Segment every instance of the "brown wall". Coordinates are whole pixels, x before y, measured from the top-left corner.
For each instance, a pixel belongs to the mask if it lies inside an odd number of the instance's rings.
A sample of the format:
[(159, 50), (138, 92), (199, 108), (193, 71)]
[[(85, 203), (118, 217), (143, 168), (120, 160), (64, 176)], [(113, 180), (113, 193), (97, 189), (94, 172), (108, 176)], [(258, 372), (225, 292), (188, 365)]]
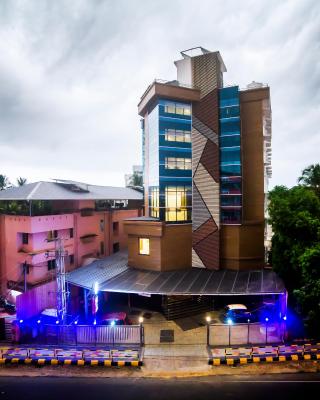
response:
[(262, 268), (264, 264), (264, 171), (263, 148), (263, 118), (262, 101), (269, 97), (269, 88), (256, 89), (240, 92), (241, 132), (242, 168), (242, 196), (243, 200), (242, 217), (243, 222), (241, 226), (234, 226), (222, 225), (221, 230), (221, 264), (223, 268), (235, 269), (240, 270)]
[[(191, 224), (171, 225), (167, 225), (163, 222), (143, 221), (136, 220), (134, 221), (125, 221), (125, 231), (128, 235), (128, 265), (135, 268), (148, 270), (163, 271), (191, 268), (191, 253), (192, 239)], [(150, 238), (150, 255), (139, 255), (139, 238)]]

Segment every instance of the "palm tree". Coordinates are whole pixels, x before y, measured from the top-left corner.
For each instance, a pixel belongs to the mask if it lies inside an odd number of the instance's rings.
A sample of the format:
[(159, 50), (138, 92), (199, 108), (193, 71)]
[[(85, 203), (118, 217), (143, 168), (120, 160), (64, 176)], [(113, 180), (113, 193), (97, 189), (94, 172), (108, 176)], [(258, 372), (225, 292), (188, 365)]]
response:
[(317, 164), (313, 164), (309, 166), (302, 171), (302, 175), (298, 179), (298, 183), (300, 183), (313, 189), (318, 196), (320, 196), (320, 165), (318, 162)]
[(0, 190), (3, 190), (7, 188), (10, 184), (8, 177), (5, 175), (0, 174)]
[(27, 179), (22, 177), (18, 177), (20, 178), (17, 178), (17, 182), (18, 186), (22, 186), (26, 184), (27, 183)]
[(130, 186), (137, 187), (143, 187), (143, 176), (139, 173), (135, 171), (131, 176), (129, 182)]

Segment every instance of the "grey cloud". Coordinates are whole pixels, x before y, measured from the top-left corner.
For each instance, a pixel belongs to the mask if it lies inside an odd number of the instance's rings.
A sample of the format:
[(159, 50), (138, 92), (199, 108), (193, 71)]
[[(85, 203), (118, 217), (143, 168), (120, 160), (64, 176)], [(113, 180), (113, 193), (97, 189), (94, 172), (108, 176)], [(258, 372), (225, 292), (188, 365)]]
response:
[(319, 72), (320, 3), (316, 0), (289, 0), (280, 2), (276, 0), (217, 1), (171, 0), (120, 0), (116, 1), (72, 0), (37, 0), (21, 1), (1, 0), (0, 5), (0, 170), (12, 178), (25, 172), (30, 180), (59, 177), (106, 184), (123, 184), (123, 174), (131, 170), (131, 165), (141, 162), (141, 136), (136, 106), (147, 85), (156, 77), (170, 79), (175, 75), (173, 60), (178, 58), (180, 50), (198, 45), (214, 50), (220, 50), (228, 69), (225, 80), (243, 87), (252, 80), (267, 82), (271, 87), (273, 118), (273, 184), (284, 183), (292, 186), (304, 165), (320, 160), (315, 147), (319, 142)]

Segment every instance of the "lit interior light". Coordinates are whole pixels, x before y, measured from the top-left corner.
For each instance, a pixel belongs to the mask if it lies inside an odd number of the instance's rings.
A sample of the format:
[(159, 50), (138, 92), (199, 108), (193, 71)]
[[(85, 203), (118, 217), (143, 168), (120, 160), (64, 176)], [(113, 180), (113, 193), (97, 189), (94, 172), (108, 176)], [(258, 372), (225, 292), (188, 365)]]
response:
[[(144, 319), (141, 315), (138, 320), (140, 325), (141, 324), (142, 324), (144, 320)], [(114, 322), (114, 321), (113, 320), (113, 322)]]
[(116, 325), (115, 324), (115, 321), (113, 319), (110, 324), (112, 326)]
[(206, 322), (209, 323), (211, 322), (211, 316), (206, 316)]
[(41, 322), (40, 318), (38, 321), (37, 319), (37, 323), (40, 324)]
[(56, 320), (56, 324), (59, 324), (59, 322), (60, 321)]
[(233, 321), (230, 317), (229, 319), (228, 317), (227, 322), (228, 325), (232, 325), (233, 323)]
[(94, 294), (97, 295), (99, 290), (99, 286), (98, 282), (95, 282), (94, 285)]
[(74, 323), (76, 326), (78, 323), (77, 319)]
[(286, 321), (287, 319), (286, 315), (285, 317), (284, 315), (283, 320)]
[(247, 322), (250, 323), (250, 319), (248, 319)]
[(95, 326), (97, 323), (96, 318), (93, 323)]
[(266, 316), (265, 321), (268, 322), (269, 320), (268, 316), (267, 318)]
[(23, 319), (21, 319), (20, 318), (19, 323), (23, 323)]

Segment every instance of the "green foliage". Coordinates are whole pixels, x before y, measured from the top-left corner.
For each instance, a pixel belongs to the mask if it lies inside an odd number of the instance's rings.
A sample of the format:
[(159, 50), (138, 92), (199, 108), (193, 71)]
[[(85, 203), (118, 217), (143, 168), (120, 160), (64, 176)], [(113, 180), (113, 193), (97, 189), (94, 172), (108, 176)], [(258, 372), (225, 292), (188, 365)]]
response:
[(320, 165), (319, 163), (317, 164), (313, 164), (309, 166), (302, 171), (302, 176), (298, 178), (298, 182), (313, 189), (318, 196), (320, 196)]
[(301, 185), (289, 189), (283, 186), (276, 186), (269, 194), (269, 209), (270, 221), (274, 233), (272, 240), (272, 265), (274, 269), (283, 279), (289, 292), (289, 298), (299, 305), (308, 320), (308, 326), (311, 330), (315, 328), (318, 319), (320, 315), (319, 307), (320, 299), (320, 199), (316, 189)]
[(10, 185), (9, 178), (5, 175), (0, 174), (0, 190), (3, 190), (9, 187)]
[(27, 183), (27, 179), (22, 177), (18, 177), (20, 178), (17, 178), (17, 182), (18, 186), (22, 186), (26, 184)]
[(130, 180), (129, 182), (131, 186), (138, 187), (142, 187), (143, 185), (143, 176), (139, 173), (135, 171), (130, 178)]

